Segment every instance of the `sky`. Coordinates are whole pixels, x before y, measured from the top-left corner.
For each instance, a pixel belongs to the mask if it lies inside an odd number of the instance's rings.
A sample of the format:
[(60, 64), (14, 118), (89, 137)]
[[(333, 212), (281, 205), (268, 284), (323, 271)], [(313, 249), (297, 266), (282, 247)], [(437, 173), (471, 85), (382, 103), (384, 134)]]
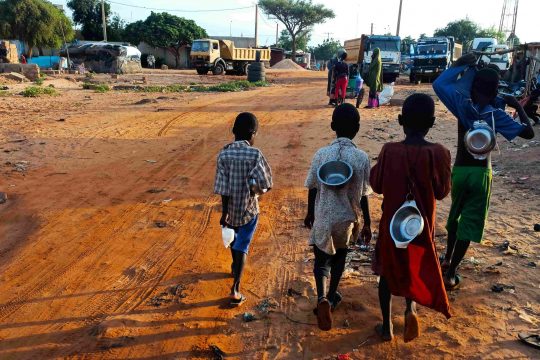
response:
[[(112, 11), (118, 14), (127, 22), (143, 20), (150, 14), (151, 8), (168, 10), (173, 14), (194, 20), (207, 31), (209, 35), (254, 37), (255, 19), (255, 0), (151, 0), (110, 0)], [(422, 32), (432, 36), (434, 30), (445, 26), (448, 22), (462, 19), (466, 17), (484, 27), (499, 27), (504, 0), (403, 0), (403, 5), (400, 35), (404, 37), (410, 35), (416, 39)], [(342, 41), (358, 37), (362, 34), (370, 32), (371, 22), (374, 26), (374, 34), (396, 33), (399, 0), (344, 0), (324, 1), (314, 0), (313, 3), (321, 3), (335, 12), (335, 18), (313, 28), (310, 45), (317, 45), (327, 38), (332, 38)], [(517, 20), (516, 33), (522, 42), (540, 41), (540, 0), (520, 0)], [(259, 11), (259, 46), (275, 44), (276, 21)], [(67, 0), (52, 0), (53, 3), (66, 6)], [(185, 11), (217, 10), (221, 11), (189, 12)], [(279, 31), (285, 28), (279, 23)], [(148, 9), (138, 8), (132, 6), (147, 7)], [(221, 10), (234, 8), (238, 10)]]

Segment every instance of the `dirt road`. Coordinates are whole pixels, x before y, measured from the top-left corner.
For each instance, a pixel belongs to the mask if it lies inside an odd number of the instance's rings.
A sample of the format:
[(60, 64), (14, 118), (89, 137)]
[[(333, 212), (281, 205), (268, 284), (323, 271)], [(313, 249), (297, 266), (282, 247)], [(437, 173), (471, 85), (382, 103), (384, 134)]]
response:
[[(396, 341), (382, 344), (372, 331), (379, 318), (376, 278), (364, 263), (350, 270), (343, 284), (344, 303), (335, 314), (335, 330), (325, 333), (317, 329), (312, 311), (315, 302), (312, 275), (312, 256), (307, 243), (308, 231), (301, 226), (307, 201), (303, 181), (313, 153), (334, 138), (328, 126), (332, 109), (325, 106), (325, 74), (302, 72), (272, 74), (273, 87), (227, 94), (172, 94), (94, 93), (77, 89), (61, 90), (62, 97), (30, 99), (11, 96), (0, 98), (0, 191), (8, 192), (9, 200), (0, 207), (0, 359), (100, 358), (159, 359), (213, 358), (212, 345), (237, 359), (323, 359), (346, 353), (355, 358), (511, 358), (515, 359), (538, 358), (538, 352), (515, 341), (518, 331), (538, 329), (540, 310), (539, 272), (540, 236), (531, 229), (539, 221), (540, 142), (501, 142), (501, 154), (495, 154), (496, 171), (492, 207), (484, 246), (474, 246), (463, 268), (464, 286), (450, 298), (454, 317), (447, 322), (443, 316), (425, 308), (420, 309), (423, 336), (405, 345), (402, 339), (404, 303), (400, 298), (394, 301)], [(231, 139), (230, 129), (237, 112), (253, 111), (262, 123), (255, 144), (265, 153), (275, 173), (275, 189), (263, 197), (261, 221), (248, 261), (243, 288), (249, 301), (240, 309), (230, 309), (226, 298), (230, 285), (230, 255), (220, 241), (220, 201), (213, 191), (216, 152)], [(402, 139), (395, 106), (373, 111), (361, 109), (362, 128), (355, 142), (375, 159), (384, 142)], [(456, 127), (452, 116), (438, 103), (437, 124), (429, 136), (454, 151)], [(439, 206), (438, 242), (444, 241), (444, 220), (450, 203), (447, 198)], [(373, 195), (371, 205), (375, 232), (380, 214), (380, 197)], [(397, 92), (430, 91), (429, 86), (400, 86)], [(489, 290), (495, 282), (514, 286), (498, 294)], [(242, 320), (243, 312), (252, 312), (258, 320), (247, 323)], [(512, 247), (503, 252), (497, 248), (507, 239)]]

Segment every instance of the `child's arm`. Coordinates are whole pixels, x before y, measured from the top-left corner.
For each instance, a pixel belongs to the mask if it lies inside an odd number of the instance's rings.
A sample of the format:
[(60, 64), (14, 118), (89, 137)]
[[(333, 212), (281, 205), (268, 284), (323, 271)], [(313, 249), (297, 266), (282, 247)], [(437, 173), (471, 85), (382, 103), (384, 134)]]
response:
[(369, 204), (368, 197), (366, 196), (362, 196), (360, 204), (361, 205), (361, 209), (363, 214), (364, 224), (360, 235), (365, 245), (368, 245), (372, 238), (371, 225), (370, 215), (369, 210)]
[(227, 226), (229, 217), (228, 212), (229, 202), (230, 196), (225, 196), (223, 195), (221, 196), (222, 200), (222, 215), (220, 221), (220, 225), (223, 226)]
[(449, 150), (444, 147), (442, 152), (437, 157), (437, 162), (433, 164), (434, 168), (433, 175), (433, 183), (434, 195), (437, 200), (441, 200), (445, 198), (449, 193), (451, 189), (451, 156)]
[(313, 189), (309, 189), (308, 196), (308, 209), (307, 214), (304, 221), (304, 225), (308, 228), (311, 229), (313, 225), (315, 218), (315, 202), (317, 193), (317, 189), (315, 188), (311, 188)]

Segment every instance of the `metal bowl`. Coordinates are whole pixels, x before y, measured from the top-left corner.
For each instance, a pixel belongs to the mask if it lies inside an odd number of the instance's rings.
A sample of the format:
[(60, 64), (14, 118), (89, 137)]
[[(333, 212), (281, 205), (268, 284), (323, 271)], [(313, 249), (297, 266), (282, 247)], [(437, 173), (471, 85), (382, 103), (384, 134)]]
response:
[(419, 210), (416, 205), (416, 201), (406, 201), (396, 212), (392, 218), (390, 225), (390, 232), (397, 248), (407, 248), (408, 244), (412, 241), (419, 235), (422, 233), (424, 226), (424, 220)]
[(331, 187), (338, 187), (343, 185), (347, 183), (351, 178), (353, 174), (353, 170), (351, 166), (347, 163), (342, 161), (329, 161), (320, 166), (317, 173), (319, 181), (324, 184)]
[(496, 144), (496, 140), (495, 135), (489, 126), (485, 125), (479, 126), (479, 127), (469, 130), (465, 135), (464, 141), (467, 148), (470, 153), (479, 155), (483, 155), (487, 154), (493, 150)]

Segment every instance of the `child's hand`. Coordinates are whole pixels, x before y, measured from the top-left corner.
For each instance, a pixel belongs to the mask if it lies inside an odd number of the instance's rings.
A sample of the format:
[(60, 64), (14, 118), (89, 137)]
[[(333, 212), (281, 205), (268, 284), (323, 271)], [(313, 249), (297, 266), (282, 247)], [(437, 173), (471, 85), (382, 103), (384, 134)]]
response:
[(371, 230), (370, 225), (366, 224), (364, 224), (360, 234), (360, 238), (361, 238), (364, 244), (364, 245), (368, 245), (370, 242), (372, 238), (372, 234)]
[(223, 213), (220, 220), (220, 225), (224, 227), (228, 226), (228, 222), (229, 218), (228, 213)]
[(308, 213), (305, 218), (304, 223), (305, 226), (309, 229), (311, 229), (313, 225), (314, 221), (314, 214), (312, 213)]

